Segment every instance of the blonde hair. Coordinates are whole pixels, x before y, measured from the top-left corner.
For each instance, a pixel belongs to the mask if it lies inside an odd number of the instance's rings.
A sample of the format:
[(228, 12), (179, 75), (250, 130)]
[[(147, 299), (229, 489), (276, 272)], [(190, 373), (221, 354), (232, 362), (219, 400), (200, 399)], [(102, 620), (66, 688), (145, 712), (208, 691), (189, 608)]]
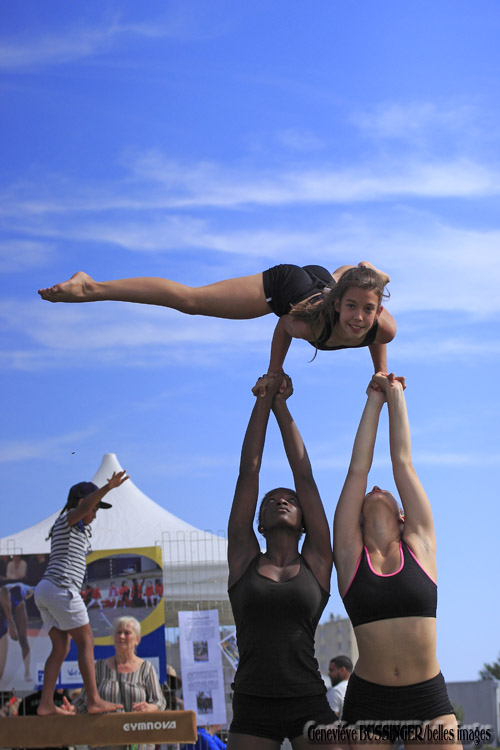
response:
[(130, 623), (137, 637), (141, 639), (141, 625), (139, 621), (135, 617), (131, 616), (121, 616), (114, 621), (113, 629), (113, 633), (115, 633), (122, 627)]

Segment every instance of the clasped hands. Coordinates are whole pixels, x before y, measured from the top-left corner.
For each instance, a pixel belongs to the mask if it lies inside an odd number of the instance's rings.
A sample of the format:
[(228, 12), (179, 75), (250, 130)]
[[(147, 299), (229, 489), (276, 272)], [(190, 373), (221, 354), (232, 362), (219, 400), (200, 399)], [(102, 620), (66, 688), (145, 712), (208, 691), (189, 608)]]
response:
[(378, 372), (373, 375), (367, 389), (367, 394), (373, 391), (387, 395), (390, 388), (399, 387), (404, 391), (406, 388), (405, 376), (397, 376), (393, 373)]
[[(286, 400), (293, 392), (293, 387), (291, 379), (287, 374), (283, 373), (268, 372), (259, 377), (256, 384), (252, 389), (252, 393), (257, 397), (263, 398), (267, 395), (273, 394), (273, 396), (282, 395)], [(368, 394), (372, 391), (386, 394), (390, 388), (401, 387), (403, 391), (406, 389), (406, 381), (404, 376), (397, 376), (393, 373), (377, 372), (372, 377), (367, 389)]]
[(274, 396), (281, 395), (286, 400), (293, 392), (293, 387), (291, 379), (288, 375), (282, 372), (280, 373), (269, 372), (259, 377), (256, 384), (252, 389), (252, 393), (259, 398), (264, 398), (267, 394), (271, 394)]

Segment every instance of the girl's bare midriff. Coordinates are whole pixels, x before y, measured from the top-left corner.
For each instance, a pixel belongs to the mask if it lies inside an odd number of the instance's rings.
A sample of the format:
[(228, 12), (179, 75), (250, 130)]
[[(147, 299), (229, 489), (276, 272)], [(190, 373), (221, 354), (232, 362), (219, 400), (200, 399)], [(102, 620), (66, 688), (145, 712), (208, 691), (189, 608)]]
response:
[(409, 617), (384, 620), (357, 626), (355, 630), (359, 653), (359, 657), (355, 667), (355, 672), (361, 678), (379, 684), (392, 686), (409, 685), (433, 678), (440, 671), (436, 656), (436, 619), (427, 617)]

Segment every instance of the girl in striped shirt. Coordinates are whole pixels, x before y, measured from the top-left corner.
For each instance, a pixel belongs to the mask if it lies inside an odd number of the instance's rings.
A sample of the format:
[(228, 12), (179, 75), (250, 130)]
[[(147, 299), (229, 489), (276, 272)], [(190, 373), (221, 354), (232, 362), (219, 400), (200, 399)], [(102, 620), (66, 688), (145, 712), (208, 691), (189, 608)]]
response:
[(101, 489), (91, 482), (81, 482), (70, 489), (67, 502), (49, 533), (51, 548), (49, 563), (44, 575), (35, 590), (35, 601), (52, 644), (52, 650), (45, 664), (41, 701), (36, 712), (41, 715), (74, 713), (74, 709), (68, 702), (59, 708), (54, 704), (53, 697), (60, 669), (69, 650), (71, 636), (77, 645), (79, 666), (88, 697), (88, 713), (101, 713), (117, 710), (120, 706), (101, 699), (98, 694), (95, 678), (93, 640), (87, 609), (82, 599), (81, 592), (86, 566), (86, 556), (89, 546), (90, 526), (99, 508), (111, 508), (110, 504), (103, 501), (103, 497), (112, 489), (118, 487), (129, 478), (124, 471), (116, 472)]

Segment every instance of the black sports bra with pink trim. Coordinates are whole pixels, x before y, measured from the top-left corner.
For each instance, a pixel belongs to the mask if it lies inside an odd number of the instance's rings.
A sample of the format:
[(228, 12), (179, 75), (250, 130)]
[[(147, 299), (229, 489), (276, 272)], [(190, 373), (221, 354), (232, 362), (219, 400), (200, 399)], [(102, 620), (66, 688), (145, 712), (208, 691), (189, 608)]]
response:
[(401, 565), (395, 573), (386, 575), (376, 573), (372, 568), (367, 548), (363, 547), (354, 576), (343, 597), (343, 602), (353, 627), (367, 623), (381, 620), (415, 616), (436, 618), (437, 600), (437, 585), (423, 569), (408, 546), (400, 541)]

